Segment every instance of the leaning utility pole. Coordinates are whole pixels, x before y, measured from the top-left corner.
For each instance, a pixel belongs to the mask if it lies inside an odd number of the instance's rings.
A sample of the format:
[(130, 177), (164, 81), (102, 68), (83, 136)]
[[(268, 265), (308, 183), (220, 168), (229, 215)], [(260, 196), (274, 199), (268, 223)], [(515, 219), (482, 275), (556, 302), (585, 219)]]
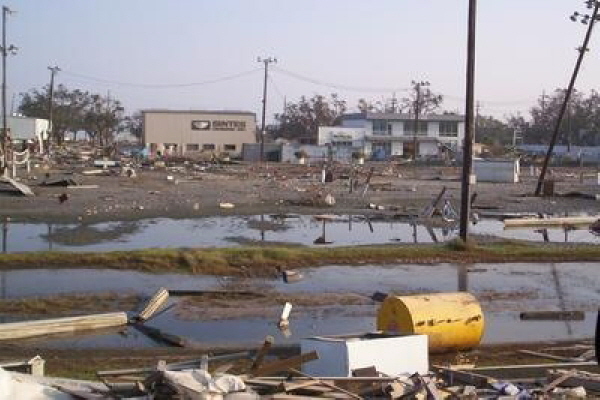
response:
[(429, 82), (425, 81), (421, 81), (417, 82), (413, 81), (413, 85), (415, 86), (416, 94), (415, 102), (414, 107), (414, 121), (413, 144), (413, 162), (416, 167), (417, 156), (418, 154), (418, 143), (417, 139), (418, 131), (419, 119), (421, 111), (421, 86), (429, 86)]
[(48, 106), (49, 122), (48, 137), (47, 141), (48, 145), (46, 149), (49, 152), (49, 144), (51, 139), (54, 135), (53, 118), (53, 104), (54, 84), (55, 74), (61, 70), (58, 66), (51, 67), (49, 66), (48, 68), (51, 72), (49, 91)]
[(258, 57), (256, 61), (264, 63), (264, 74), (263, 97), (262, 102), (263, 106), (262, 111), (262, 122), (260, 140), (260, 161), (264, 163), (264, 144), (266, 129), (266, 112), (267, 92), (268, 70), (268, 65), (271, 63), (276, 63), (278, 59), (270, 57), (262, 59), (263, 58)]
[(582, 63), (585, 52), (588, 51), (588, 45), (595, 22), (598, 20), (598, 13), (600, 6), (600, 1), (594, 0), (586, 0), (586, 4), (587, 8), (593, 8), (592, 16), (576, 12), (569, 18), (573, 21), (577, 21), (580, 16), (582, 24), (589, 24), (582, 46), (577, 49), (579, 52), (575, 67), (563, 100), (548, 149), (538, 180), (535, 192), (535, 196), (539, 196), (541, 191), (547, 169), (560, 129), (575, 83), (577, 77)]
[(11, 45), (7, 48), (6, 41), (6, 23), (7, 15), (13, 12), (6, 6), (2, 6), (2, 44), (1, 48), (2, 62), (2, 91), (1, 95), (2, 111), (2, 131), (0, 137), (0, 152), (1, 156), (0, 165), (0, 173), (6, 175), (8, 170), (8, 166), (9, 138), (7, 125), (6, 98), (6, 58), (9, 52), (14, 54), (17, 49), (15, 46)]
[(467, 56), (466, 81), (465, 123), (465, 131), (463, 149), (463, 162), (461, 186), (461, 206), (459, 234), (461, 239), (466, 243), (468, 239), (468, 226), (470, 218), (470, 179), (472, 168), (472, 154), (473, 134), (475, 126), (474, 109), (474, 87), (475, 65), (475, 44), (476, 22), (476, 0), (469, 0), (468, 23)]

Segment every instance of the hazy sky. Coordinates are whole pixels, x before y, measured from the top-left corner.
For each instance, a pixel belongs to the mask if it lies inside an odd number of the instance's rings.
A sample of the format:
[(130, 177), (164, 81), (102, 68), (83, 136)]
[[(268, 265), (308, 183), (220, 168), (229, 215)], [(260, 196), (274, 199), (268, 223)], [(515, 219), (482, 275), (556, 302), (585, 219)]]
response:
[[(19, 101), (19, 93), (49, 84), (49, 65), (58, 65), (62, 70), (55, 81), (72, 89), (80, 88), (120, 99), (128, 112), (146, 108), (191, 109), (233, 109), (255, 111), (260, 120), (263, 78), (262, 65), (257, 62), (256, 57), (274, 56), (279, 61), (271, 70), (269, 85), (268, 116), (281, 111), (284, 100), (295, 101), (302, 95), (338, 93), (353, 110), (360, 97), (377, 102), (391, 97), (395, 90), (397, 98), (404, 97), (411, 80), (429, 80), (432, 90), (445, 95), (444, 109), (464, 112), (467, 0), (69, 0), (6, 0), (4, 4), (16, 11), (7, 21), (7, 43), (19, 46), (19, 53), (7, 59), (9, 112)], [(476, 76), (476, 97), (481, 103), (481, 113), (500, 117), (520, 111), (525, 113), (541, 94), (567, 85), (586, 26), (568, 20), (573, 11), (585, 12), (584, 0), (478, 0), (478, 17)], [(600, 32), (595, 32), (576, 87), (586, 92), (600, 87)], [(238, 75), (235, 79), (205, 83)]]

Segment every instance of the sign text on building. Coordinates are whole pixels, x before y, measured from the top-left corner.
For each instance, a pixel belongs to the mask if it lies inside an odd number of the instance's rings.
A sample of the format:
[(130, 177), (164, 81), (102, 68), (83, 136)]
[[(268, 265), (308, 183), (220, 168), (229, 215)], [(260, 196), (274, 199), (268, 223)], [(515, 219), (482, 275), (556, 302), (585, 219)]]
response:
[(225, 131), (246, 131), (246, 121), (228, 120), (215, 120), (211, 121), (203, 120), (194, 120), (191, 124), (191, 130), (202, 130)]

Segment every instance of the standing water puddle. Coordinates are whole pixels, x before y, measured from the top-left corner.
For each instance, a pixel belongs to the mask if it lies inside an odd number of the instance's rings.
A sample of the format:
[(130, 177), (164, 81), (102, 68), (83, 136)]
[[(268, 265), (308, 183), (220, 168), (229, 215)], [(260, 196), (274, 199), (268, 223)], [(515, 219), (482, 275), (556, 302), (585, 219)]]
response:
[[(488, 264), (456, 265), (448, 264), (381, 266), (334, 266), (303, 270), (306, 279), (294, 284), (286, 284), (279, 280), (245, 279), (242, 284), (259, 287), (269, 287), (281, 293), (341, 293), (355, 293), (369, 296), (375, 291), (405, 294), (440, 292), (468, 291), (478, 298), (484, 311), (486, 323), (484, 343), (517, 342), (549, 340), (569, 340), (593, 337), (600, 289), (600, 270), (597, 263), (516, 264)], [(315, 307), (306, 312), (294, 308), (290, 318), (292, 337), (286, 338), (277, 331), (275, 318), (260, 316), (206, 321), (196, 317), (182, 319), (170, 310), (148, 323), (169, 333), (180, 335), (208, 345), (255, 345), (263, 340), (266, 335), (274, 335), (278, 343), (296, 343), (302, 337), (376, 330), (375, 320), (378, 304), (372, 305)], [(149, 296), (159, 288), (197, 290), (217, 290), (225, 288), (231, 279), (201, 276), (157, 275), (136, 272), (92, 269), (88, 270), (39, 270), (12, 270), (0, 272), (0, 294), (2, 298), (15, 298), (67, 293), (96, 292), (141, 293)], [(132, 328), (123, 334), (91, 335), (77, 338), (46, 340), (40, 345), (55, 347), (111, 347), (156, 346), (152, 341)], [(581, 310), (587, 314), (584, 321), (520, 321), (519, 312), (533, 310)]]
[[(104, 251), (155, 248), (204, 247), (227, 247), (249, 244), (272, 243), (306, 245), (315, 245), (315, 240), (324, 236), (328, 246), (338, 246), (395, 243), (426, 243), (443, 242), (457, 236), (457, 226), (433, 227), (396, 221), (370, 221), (361, 216), (340, 216), (331, 221), (321, 222), (310, 216), (298, 216), (282, 219), (264, 215), (252, 216), (234, 216), (187, 219), (170, 219), (164, 218), (135, 221), (88, 224), (55, 224), (1, 223), (1, 251), (5, 253), (52, 250), (73, 251)], [(576, 230), (558, 228), (542, 231), (531, 229), (520, 229), (504, 230), (503, 222), (495, 220), (483, 220), (469, 227), (472, 234), (494, 235), (505, 238), (557, 242), (578, 242), (597, 243), (600, 239), (586, 229)]]

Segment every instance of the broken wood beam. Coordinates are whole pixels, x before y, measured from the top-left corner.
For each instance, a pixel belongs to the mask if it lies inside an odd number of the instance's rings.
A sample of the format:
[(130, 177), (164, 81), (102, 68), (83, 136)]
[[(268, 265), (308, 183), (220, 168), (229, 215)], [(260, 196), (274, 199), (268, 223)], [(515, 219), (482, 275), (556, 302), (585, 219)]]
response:
[(73, 317), (68, 317), (38, 320), (0, 324), (0, 340), (9, 340), (20, 339), (62, 333), (73, 333), (81, 331), (101, 329), (104, 328), (125, 326), (128, 322), (127, 314), (123, 312), (114, 312), (116, 313), (95, 314)]
[(504, 221), (505, 229), (525, 227), (536, 227), (553, 226), (557, 227), (574, 226), (588, 226), (600, 218), (597, 216), (580, 216), (578, 217), (563, 217), (541, 218), (519, 218), (505, 219)]
[(484, 388), (487, 387), (496, 380), (486, 375), (478, 374), (473, 372), (455, 369), (439, 366), (433, 366), (432, 370), (439, 374), (443, 376), (447, 379), (449, 385), (452, 386), (457, 382), (465, 383), (471, 385)]
[(274, 342), (274, 336), (267, 336), (262, 346), (258, 351), (250, 368), (250, 371), (253, 372), (257, 370), (262, 364), (264, 358), (271, 348)]
[(152, 317), (168, 300), (169, 296), (169, 291), (164, 288), (160, 288), (152, 297), (148, 302), (143, 310), (137, 315), (136, 319), (139, 321), (146, 321)]

